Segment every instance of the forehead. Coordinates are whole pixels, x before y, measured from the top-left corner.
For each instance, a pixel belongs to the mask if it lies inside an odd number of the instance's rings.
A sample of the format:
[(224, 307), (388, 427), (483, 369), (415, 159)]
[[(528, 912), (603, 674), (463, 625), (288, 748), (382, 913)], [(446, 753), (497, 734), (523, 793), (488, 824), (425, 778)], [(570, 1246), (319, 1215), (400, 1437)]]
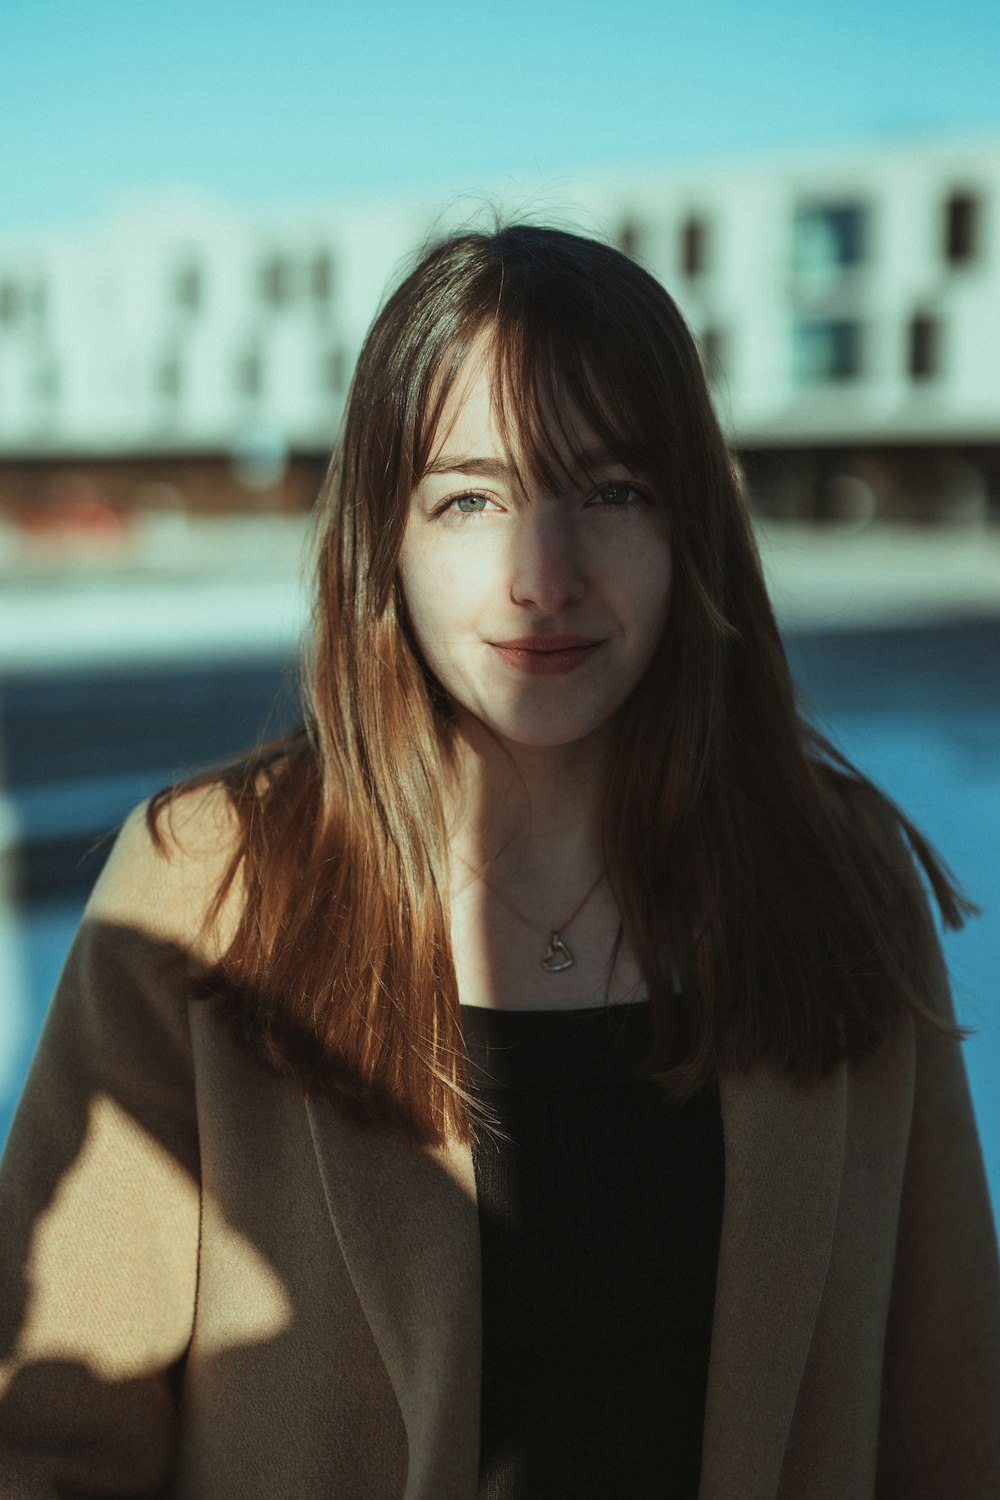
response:
[(529, 478), (552, 485), (626, 456), (627, 443), (611, 430), (609, 421), (590, 420), (563, 380), (550, 371), (542, 382), (501, 359), (493, 342), (480, 338), (459, 367), (444, 398), (427, 447), (427, 457), (420, 476), (462, 467), (461, 460), (489, 459), (505, 465), (523, 486)]
[(429, 465), (436, 465), (445, 451), (496, 454), (504, 453), (504, 434), (494, 371), (488, 349), (480, 346), (473, 349), (460, 368), (445, 397), (429, 445)]

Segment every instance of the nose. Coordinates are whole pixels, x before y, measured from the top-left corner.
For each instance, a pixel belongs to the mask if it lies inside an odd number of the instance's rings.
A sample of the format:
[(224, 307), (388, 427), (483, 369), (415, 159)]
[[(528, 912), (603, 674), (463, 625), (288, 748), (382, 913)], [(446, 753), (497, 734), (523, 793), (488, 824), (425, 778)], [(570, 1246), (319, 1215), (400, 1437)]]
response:
[(520, 515), (512, 537), (510, 558), (511, 598), (514, 603), (532, 606), (543, 614), (557, 615), (580, 598), (586, 587), (584, 560), (573, 520), (558, 503), (541, 502), (526, 508)]

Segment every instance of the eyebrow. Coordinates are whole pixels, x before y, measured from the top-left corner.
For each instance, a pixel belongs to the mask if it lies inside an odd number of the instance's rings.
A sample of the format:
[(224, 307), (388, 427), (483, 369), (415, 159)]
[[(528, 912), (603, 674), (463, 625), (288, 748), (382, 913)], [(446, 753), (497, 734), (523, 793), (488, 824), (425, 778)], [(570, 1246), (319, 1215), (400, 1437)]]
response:
[[(445, 454), (427, 465), (423, 476), (458, 473), (493, 479), (506, 479), (515, 477), (515, 472), (511, 466), (501, 460), (488, 458)], [(628, 464), (635, 462), (626, 455), (619, 457), (602, 445), (597, 445), (575, 456), (577, 465), (585, 471), (622, 463)]]
[(509, 478), (513, 473), (512, 467), (500, 460), (452, 455), (443, 455), (438, 459), (429, 463), (424, 471), (425, 476), (449, 473), (460, 473), (490, 478)]

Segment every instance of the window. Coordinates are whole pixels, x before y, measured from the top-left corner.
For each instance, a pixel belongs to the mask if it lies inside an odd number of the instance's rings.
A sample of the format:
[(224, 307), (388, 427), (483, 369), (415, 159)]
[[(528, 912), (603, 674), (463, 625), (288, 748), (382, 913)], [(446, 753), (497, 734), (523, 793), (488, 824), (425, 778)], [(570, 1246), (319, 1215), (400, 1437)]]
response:
[(48, 292), (46, 284), (39, 278), (25, 289), (24, 302), (26, 313), (37, 329), (45, 323), (48, 306)]
[(707, 268), (709, 235), (707, 223), (701, 216), (691, 215), (682, 224), (680, 234), (680, 257), (682, 273), (689, 278), (695, 278), (703, 274)]
[(848, 381), (861, 376), (863, 365), (863, 327), (859, 321), (845, 319), (799, 319), (793, 326), (793, 376), (798, 383), (809, 384)]
[(176, 354), (169, 354), (162, 359), (157, 366), (154, 373), (155, 386), (158, 394), (169, 400), (174, 400), (180, 396), (182, 387), (182, 373), (180, 360)]
[(55, 402), (59, 394), (59, 371), (53, 359), (45, 359), (36, 368), (34, 376), (34, 392), (38, 401), (47, 404)]
[(329, 300), (333, 289), (334, 279), (332, 258), (328, 252), (322, 251), (315, 256), (310, 266), (310, 283), (312, 295), (317, 301), (324, 302)]
[(236, 369), (236, 384), (238, 391), (247, 396), (258, 396), (261, 392), (263, 384), (263, 367), (260, 352), (252, 349), (246, 352), (238, 362)]
[(796, 209), (793, 230), (793, 261), (796, 272), (802, 277), (810, 279), (837, 278), (842, 273), (862, 264), (868, 255), (869, 226), (867, 209), (862, 203), (809, 203)]
[(630, 258), (634, 259), (639, 255), (640, 251), (642, 236), (638, 225), (632, 217), (624, 217), (620, 224), (617, 237), (619, 247), (624, 254)]
[(45, 283), (41, 279), (19, 282), (12, 279), (0, 280), (0, 326), (20, 324), (38, 331), (44, 322), (47, 309), (47, 291)]
[(10, 324), (16, 322), (21, 313), (22, 305), (22, 291), (16, 282), (7, 280), (0, 283), (0, 324)]
[(177, 305), (185, 311), (193, 313), (198, 312), (202, 305), (204, 288), (201, 269), (197, 263), (189, 262), (182, 265), (177, 269), (174, 280), (174, 298)]
[(707, 378), (712, 385), (722, 379), (724, 372), (724, 336), (718, 327), (708, 326), (702, 332), (698, 341)]
[(926, 313), (918, 313), (911, 318), (908, 327), (908, 372), (913, 381), (925, 380), (937, 374), (940, 368), (940, 324), (938, 319)]
[(335, 395), (343, 394), (347, 384), (347, 361), (345, 352), (342, 347), (337, 347), (330, 350), (323, 358), (321, 374), (322, 382), (326, 389)]
[(979, 250), (980, 228), (980, 200), (970, 192), (953, 192), (945, 203), (944, 251), (946, 260), (953, 265), (966, 264), (976, 260)]
[(263, 262), (259, 271), (260, 297), (271, 306), (278, 307), (285, 305), (290, 299), (292, 291), (292, 268), (289, 262), (279, 255), (273, 255)]

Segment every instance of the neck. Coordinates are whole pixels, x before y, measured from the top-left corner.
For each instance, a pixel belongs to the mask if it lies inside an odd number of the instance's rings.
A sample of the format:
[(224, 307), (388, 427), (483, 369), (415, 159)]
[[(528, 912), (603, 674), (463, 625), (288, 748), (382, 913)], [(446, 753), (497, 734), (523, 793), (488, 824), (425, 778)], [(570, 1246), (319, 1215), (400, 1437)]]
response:
[(609, 741), (596, 738), (566, 746), (499, 745), (474, 721), (460, 723), (456, 743), (454, 780), (446, 796), (451, 849), (457, 857), (453, 878), (460, 884), (469, 878), (463, 863), (501, 885), (574, 888), (593, 879), (602, 867), (601, 827)]

